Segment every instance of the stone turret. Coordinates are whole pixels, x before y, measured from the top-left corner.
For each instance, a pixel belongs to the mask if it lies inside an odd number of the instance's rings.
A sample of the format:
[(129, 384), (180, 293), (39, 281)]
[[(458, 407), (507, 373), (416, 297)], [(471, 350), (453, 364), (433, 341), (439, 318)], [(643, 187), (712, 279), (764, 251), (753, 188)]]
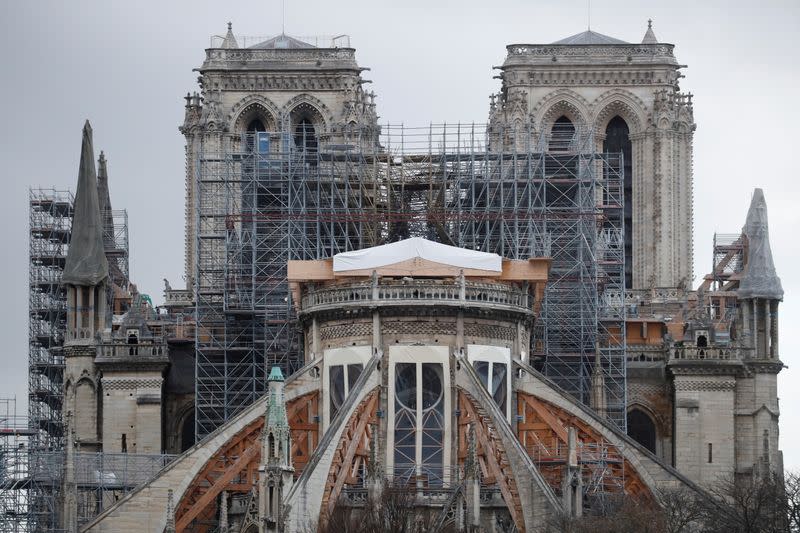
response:
[(262, 454), (259, 484), (259, 527), (260, 533), (283, 530), (283, 497), (290, 491), (293, 481), (294, 470), (291, 457), (291, 437), (284, 397), (284, 377), (279, 367), (274, 366), (268, 378), (269, 392), (265, 415), (264, 431), (262, 437)]
[(104, 328), (107, 305), (106, 289), (109, 271), (104, 249), (102, 224), (92, 139), (92, 128), (87, 120), (84, 126), (71, 236), (62, 281), (66, 285), (67, 307), (66, 340), (64, 350), (66, 363), (65, 380), (65, 413), (74, 433), (76, 443), (83, 451), (94, 451), (99, 449), (98, 434), (98, 377), (94, 362), (97, 335)]
[(62, 487), (63, 503), (61, 526), (66, 531), (77, 531), (77, 504), (74, 459), (74, 451), (102, 451), (98, 433), (99, 375), (95, 362), (97, 340), (106, 323), (108, 269), (103, 240), (103, 229), (94, 156), (91, 126), (87, 120), (83, 128), (80, 160), (69, 249), (66, 257), (62, 282), (66, 286), (67, 300), (66, 340), (64, 346), (65, 365), (64, 384), (64, 419), (67, 436), (66, 469)]
[(754, 191), (743, 232), (746, 243), (746, 255), (744, 268), (737, 293), (740, 312), (741, 330), (747, 371), (737, 388), (737, 433), (740, 437), (737, 443), (737, 473), (763, 473), (771, 471), (782, 471), (782, 457), (778, 447), (778, 425), (779, 411), (777, 397), (777, 374), (784, 368), (779, 355), (778, 332), (778, 307), (783, 298), (783, 288), (774, 265), (769, 239), (766, 201), (762, 189), (758, 188)]

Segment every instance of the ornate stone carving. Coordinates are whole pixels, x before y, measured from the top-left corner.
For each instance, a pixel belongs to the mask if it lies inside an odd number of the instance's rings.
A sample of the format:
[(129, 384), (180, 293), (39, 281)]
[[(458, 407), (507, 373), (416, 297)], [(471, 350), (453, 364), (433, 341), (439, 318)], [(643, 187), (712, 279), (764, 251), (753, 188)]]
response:
[(131, 390), (147, 388), (156, 388), (160, 389), (163, 383), (163, 378), (110, 378), (104, 377), (102, 380), (102, 385), (104, 390)]

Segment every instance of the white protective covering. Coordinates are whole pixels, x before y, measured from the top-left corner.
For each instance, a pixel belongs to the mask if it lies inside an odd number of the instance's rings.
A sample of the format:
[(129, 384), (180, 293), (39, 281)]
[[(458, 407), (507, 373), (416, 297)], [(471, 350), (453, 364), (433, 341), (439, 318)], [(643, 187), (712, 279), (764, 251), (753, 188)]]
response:
[(333, 259), (333, 272), (373, 269), (406, 261), (417, 257), (434, 262), (465, 269), (476, 269), (497, 272), (502, 272), (502, 258), (496, 254), (469, 250), (438, 243), (421, 238), (411, 238), (405, 240), (360, 250), (336, 254)]

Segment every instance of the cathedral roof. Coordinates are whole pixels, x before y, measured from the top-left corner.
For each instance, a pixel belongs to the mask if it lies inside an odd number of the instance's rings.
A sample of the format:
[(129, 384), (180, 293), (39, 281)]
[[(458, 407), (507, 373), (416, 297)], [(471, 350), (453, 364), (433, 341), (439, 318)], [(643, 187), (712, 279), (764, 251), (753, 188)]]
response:
[(315, 46), (295, 38), (282, 33), (282, 34), (257, 44), (249, 47), (252, 49), (292, 49), (315, 48)]
[(748, 248), (747, 261), (743, 276), (741, 277), (738, 293), (739, 298), (762, 298), (782, 300), (784, 294), (780, 279), (777, 275), (774, 264), (769, 240), (768, 227), (767, 208), (762, 188), (758, 188), (754, 191), (743, 232), (747, 239)]
[(551, 43), (551, 44), (564, 45), (597, 45), (620, 44), (630, 44), (625, 41), (589, 30), (579, 33)]
[(71, 238), (61, 281), (67, 284), (96, 286), (106, 278), (109, 270), (104, 248), (102, 224), (93, 149), (91, 126), (87, 120), (84, 126), (79, 167), (78, 185), (76, 190)]

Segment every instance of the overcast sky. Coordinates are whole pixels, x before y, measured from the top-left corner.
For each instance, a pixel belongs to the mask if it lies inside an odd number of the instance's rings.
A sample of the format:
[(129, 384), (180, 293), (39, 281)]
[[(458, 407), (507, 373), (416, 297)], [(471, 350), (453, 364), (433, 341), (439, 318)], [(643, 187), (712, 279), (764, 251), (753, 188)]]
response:
[[(176, 287), (182, 286), (184, 233), (184, 141), (177, 128), (182, 123), (185, 92), (198, 90), (193, 69), (201, 64), (211, 34), (224, 34), (228, 20), (237, 34), (268, 35), (281, 33), (281, 0), (241, 1), (4, 1), (0, 2), (0, 37), (3, 41), (0, 150), (4, 188), (0, 197), (0, 251), (0, 290), (5, 302), (0, 308), (0, 331), (5, 342), (1, 357), (0, 397), (15, 396), (24, 410), (27, 392), (28, 187), (40, 185), (74, 189), (77, 174), (82, 124), (87, 117), (93, 123), (95, 152), (106, 151), (113, 207), (129, 210), (131, 275), (141, 290), (161, 302), (164, 276)], [(740, 232), (754, 186), (764, 188), (769, 209), (772, 248), (786, 294), (780, 313), (782, 361), (791, 368), (780, 373), (781, 443), (788, 468), (800, 469), (800, 339), (793, 333), (800, 320), (800, 286), (793, 276), (799, 265), (800, 189), (798, 172), (800, 111), (795, 101), (798, 90), (797, 34), (800, 29), (800, 4), (797, 0), (725, 1), (592, 1), (591, 29), (631, 42), (640, 42), (650, 17), (658, 40), (675, 44), (677, 61), (688, 65), (681, 87), (695, 94), (694, 190), (696, 279), (710, 270), (712, 234)], [(489, 95), (500, 87), (491, 67), (503, 63), (506, 43), (548, 43), (587, 29), (587, 0), (491, 1), (285, 1), (285, 32), (298, 35), (349, 34), (360, 65), (371, 68), (364, 77), (372, 80), (381, 121), (421, 126), (431, 122), (486, 122)]]

